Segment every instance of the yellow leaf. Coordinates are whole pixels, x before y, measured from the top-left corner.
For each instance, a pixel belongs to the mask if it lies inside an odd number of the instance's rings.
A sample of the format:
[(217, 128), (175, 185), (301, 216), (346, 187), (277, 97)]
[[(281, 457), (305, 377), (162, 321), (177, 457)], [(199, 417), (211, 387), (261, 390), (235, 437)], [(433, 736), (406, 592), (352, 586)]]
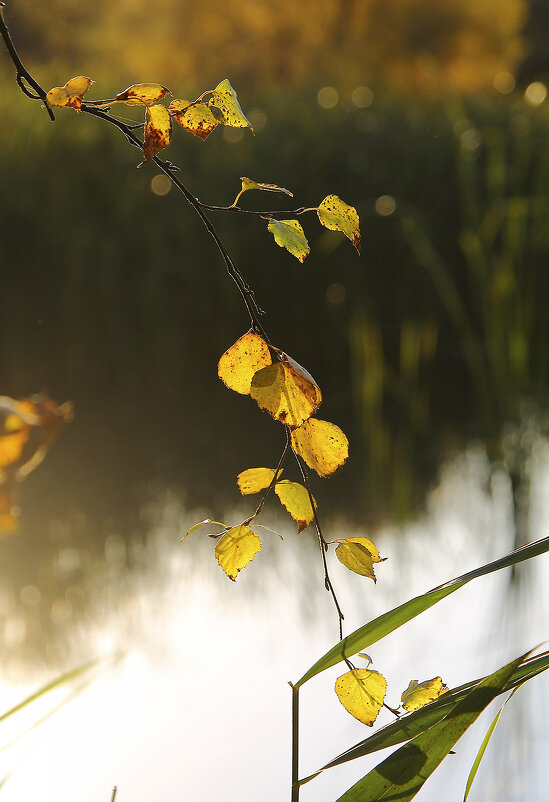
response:
[(191, 105), (189, 101), (183, 100), (173, 100), (168, 108), (172, 112), (176, 122), (189, 132), (203, 140), (206, 139), (219, 122), (213, 114), (208, 105), (201, 103)]
[(241, 394), (250, 394), (250, 389), (253, 376), (256, 372), (272, 363), (272, 357), (268, 346), (261, 336), (251, 330), (237, 340), (221, 357), (218, 364), (218, 374), (227, 387)]
[(84, 94), (93, 82), (89, 77), (83, 76), (78, 76), (71, 79), (62, 87), (53, 87), (46, 95), (46, 103), (50, 106), (64, 107), (68, 106), (80, 111)]
[(319, 388), (313, 378), (297, 363), (285, 354), (279, 352), (281, 360), (256, 372), (253, 377), (251, 384), (250, 394), (262, 409), (266, 410), (275, 419), (292, 428), (300, 426), (318, 409), (322, 400), (322, 396)]
[(353, 243), (359, 254), (360, 252), (360, 237), (359, 220), (357, 212), (355, 208), (347, 204), (335, 195), (329, 195), (322, 202), (318, 208), (317, 212), (321, 223), (330, 230), (335, 230), (343, 232)]
[[(314, 515), (307, 489), (301, 484), (287, 480), (283, 480), (276, 483), (274, 490), (280, 501), (298, 525), (298, 534), (302, 532), (309, 524), (313, 520)], [(313, 499), (316, 508), (316, 500)]]
[(376, 582), (373, 566), (373, 562), (380, 562), (380, 558), (379, 553), (375, 545), (368, 538), (361, 537), (342, 539), (336, 549), (336, 555), (342, 564), (352, 571), (363, 576), (370, 578)]
[(242, 186), (241, 190), (236, 197), (232, 205), (235, 206), (243, 193), (251, 189), (253, 189), (283, 193), (293, 198), (293, 193), (286, 189), (270, 183), (259, 183), (247, 177), (241, 177)]
[(373, 726), (384, 701), (387, 683), (385, 679), (380, 673), (367, 669), (353, 669), (337, 679), (335, 686), (335, 691), (341, 703), (352, 716), (368, 726)]
[(171, 118), (167, 109), (162, 105), (153, 105), (146, 108), (143, 149), (144, 157), (144, 162), (156, 155), (160, 150), (166, 147), (170, 144), (171, 134)]
[(420, 683), (416, 680), (410, 681), (408, 688), (402, 693), (401, 700), (404, 709), (409, 712), (414, 711), (428, 704), (436, 699), (443, 693), (448, 690), (447, 686), (443, 684), (441, 677), (436, 677), (432, 679), (424, 681)]
[(167, 88), (159, 84), (145, 83), (139, 83), (130, 86), (116, 95), (115, 102), (123, 102), (129, 105), (141, 105), (150, 106), (156, 103), (160, 100), (167, 94), (171, 94)]
[(238, 101), (236, 93), (228, 79), (224, 79), (216, 88), (213, 92), (208, 104), (214, 111), (217, 110), (220, 114), (220, 122), (227, 126), (238, 128), (248, 127), (253, 131), (252, 126), (243, 113)]
[(334, 424), (326, 421), (312, 418), (291, 433), (291, 441), (293, 449), (303, 458), (307, 465), (323, 477), (328, 477), (344, 465), (348, 457), (349, 447), (347, 438), (340, 428)]
[(15, 487), (13, 481), (7, 481), (0, 485), (0, 533), (7, 534), (15, 534), (19, 528), (19, 519), (20, 511), (15, 502)]
[(268, 230), (272, 233), (277, 244), (281, 247), (285, 248), (302, 263), (310, 251), (310, 248), (301, 225), (297, 220), (285, 220), (279, 221), (274, 219), (270, 219), (268, 225)]
[(215, 551), (215, 555), (220, 566), (230, 579), (235, 581), (238, 572), (250, 562), (261, 548), (261, 543), (258, 535), (249, 528), (243, 525), (240, 525), (229, 530), (218, 542)]
[[(244, 495), (257, 493), (269, 487), (275, 474), (274, 469), (262, 468), (250, 468), (240, 473), (237, 478), (237, 483), (241, 493)], [(283, 472), (280, 469), (278, 476)]]

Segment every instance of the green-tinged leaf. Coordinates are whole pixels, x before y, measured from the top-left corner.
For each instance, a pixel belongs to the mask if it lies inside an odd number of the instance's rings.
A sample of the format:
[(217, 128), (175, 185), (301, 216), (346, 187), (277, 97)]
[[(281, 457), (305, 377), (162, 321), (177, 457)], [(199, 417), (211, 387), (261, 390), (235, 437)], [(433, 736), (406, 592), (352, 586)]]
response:
[(302, 263), (310, 251), (310, 248), (301, 225), (297, 220), (280, 220), (270, 219), (268, 225), (268, 230), (272, 233), (277, 244), (281, 247), (285, 248)]
[(359, 254), (360, 252), (360, 237), (359, 220), (357, 212), (355, 208), (347, 204), (334, 194), (326, 197), (318, 207), (317, 212), (320, 222), (329, 229), (343, 232), (353, 243)]
[(214, 115), (208, 105), (201, 103), (191, 105), (190, 101), (177, 99), (171, 102), (168, 108), (179, 125), (189, 132), (203, 140), (207, 139), (209, 135), (220, 122)]
[[(394, 746), (409, 740), (438, 723), (453, 710), (457, 703), (464, 699), (472, 688), (480, 684), (484, 678), (474, 680), (450, 690), (428, 705), (387, 725), (341, 754), (302, 782), (308, 781), (322, 771), (365, 756), (380, 750)], [(549, 669), (549, 651), (541, 655), (528, 659), (513, 673), (502, 692), (507, 692)]]
[(235, 581), (238, 573), (243, 568), (250, 562), (261, 548), (261, 543), (258, 535), (245, 525), (240, 525), (229, 530), (218, 542), (215, 551), (215, 555), (221, 568), (232, 581)]
[(518, 689), (517, 686), (503, 704), (493, 720), (484, 738), (480, 748), (475, 758), (466, 784), (466, 788), (463, 802), (466, 802), (479, 767), (489, 742), (505, 706), (515, 694)]
[(336, 802), (377, 802), (381, 799), (397, 799), (401, 802), (408, 802), (416, 796), (428, 778), (448, 754), (464, 733), (498, 694), (502, 693), (514, 671), (518, 668), (527, 655), (523, 655), (492, 674), (471, 690), (466, 695), (443, 720), (398, 749), (355, 784), (339, 798)]
[[(287, 480), (283, 480), (275, 484), (275, 492), (280, 501), (298, 525), (298, 534), (302, 532), (309, 524), (313, 520), (314, 514), (313, 510), (307, 489), (301, 484)], [(316, 504), (314, 497), (312, 501)]]
[[(275, 470), (268, 468), (261, 467), (259, 468), (250, 468), (240, 473), (237, 478), (237, 483), (241, 493), (244, 495), (257, 493), (269, 487), (275, 475)], [(281, 475), (282, 470), (279, 470), (277, 478)]]
[(228, 79), (224, 79), (216, 88), (213, 92), (208, 104), (212, 109), (214, 114), (219, 113), (219, 118), (221, 123), (227, 126), (238, 128), (243, 128), (248, 127), (253, 131), (253, 127), (242, 111), (235, 92)]
[(336, 550), (336, 555), (341, 563), (350, 570), (358, 574), (369, 578), (376, 582), (376, 578), (373, 568), (373, 562), (380, 562), (380, 557), (376, 546), (369, 539), (362, 537), (353, 537), (340, 540)]
[(286, 189), (270, 183), (265, 183), (255, 182), (254, 180), (247, 177), (241, 177), (242, 186), (232, 205), (236, 206), (243, 193), (252, 189), (283, 193), (293, 198), (293, 193)]
[(213, 525), (217, 525), (223, 528), (223, 530), (228, 530), (230, 527), (223, 523), (207, 518), (202, 521), (192, 526), (185, 534), (181, 539), (180, 543), (189, 535), (201, 527), (213, 524)]
[(549, 536), (524, 546), (499, 559), (458, 577), (419, 596), (382, 615), (355, 631), (338, 643), (313, 665), (293, 687), (299, 687), (316, 675), (343, 660), (370, 646), (474, 579), (511, 566), (545, 553), (549, 550)]

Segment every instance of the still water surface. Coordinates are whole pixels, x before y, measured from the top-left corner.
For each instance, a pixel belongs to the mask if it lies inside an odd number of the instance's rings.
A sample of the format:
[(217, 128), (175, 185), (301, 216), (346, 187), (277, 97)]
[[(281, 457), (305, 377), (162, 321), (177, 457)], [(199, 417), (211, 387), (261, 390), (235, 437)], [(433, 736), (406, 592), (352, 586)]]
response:
[[(151, 527), (146, 540), (129, 544), (114, 534), (107, 538), (104, 559), (92, 561), (75, 549), (60, 547), (54, 558), (59, 580), (59, 597), (53, 601), (32, 584), (3, 596), (5, 668), (0, 697), (4, 710), (59, 672), (97, 656), (123, 652), (125, 657), (113, 666), (99, 671), (96, 680), (36, 728), (16, 738), (67, 697), (66, 687), (1, 723), (2, 802), (38, 799), (44, 802), (109, 802), (113, 786), (118, 786), (117, 802), (176, 801), (278, 802), (289, 799), (290, 733), (290, 680), (294, 681), (337, 640), (337, 620), (328, 594), (323, 589), (320, 559), (311, 536), (296, 536), (283, 520), (278, 523), (285, 542), (263, 530), (264, 549), (234, 583), (228, 582), (213, 558), (213, 542), (197, 533), (180, 547), (178, 541), (188, 526), (207, 514), (207, 510), (186, 511), (174, 495), (163, 493), (148, 511)], [(367, 533), (389, 559), (377, 567), (378, 585), (348, 572), (333, 559), (331, 570), (346, 617), (345, 633), (408, 598), (509, 551), (514, 545), (508, 477), (491, 469), (481, 449), (471, 449), (445, 466), (421, 516), (405, 526)], [(387, 702), (395, 706), (408, 681), (440, 675), (450, 687), (484, 674), (547, 639), (549, 630), (548, 557), (521, 569), (519, 582), (510, 583), (509, 572), (477, 580), (369, 650), (375, 665), (389, 679)], [(504, 712), (470, 799), (544, 801), (547, 783), (549, 683), (543, 675), (521, 690)], [(333, 693), (333, 683), (342, 671), (338, 666), (311, 681), (302, 691), (301, 773), (305, 776), (370, 733), (345, 713)], [(496, 710), (490, 709), (418, 796), (424, 800), (461, 799), (471, 761)], [(540, 439), (531, 456), (530, 537), (543, 537), (549, 530), (549, 445)], [(331, 802), (386, 754), (331, 770), (302, 789), (302, 802)], [(328, 538), (358, 533), (341, 524), (331, 528)], [(391, 715), (384, 709), (377, 722), (388, 723)]]

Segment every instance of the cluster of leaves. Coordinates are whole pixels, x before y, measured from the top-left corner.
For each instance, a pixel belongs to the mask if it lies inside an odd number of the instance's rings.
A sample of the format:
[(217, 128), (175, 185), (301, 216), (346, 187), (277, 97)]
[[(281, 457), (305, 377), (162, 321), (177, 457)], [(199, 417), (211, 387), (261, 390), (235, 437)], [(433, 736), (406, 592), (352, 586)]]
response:
[(49, 448), (61, 431), (66, 423), (73, 419), (73, 408), (70, 402), (59, 405), (44, 394), (18, 401), (5, 396), (0, 396), (0, 532), (11, 535), (19, 530), (20, 509), (17, 503), (17, 484), (24, 480), (43, 460)]
[[(134, 84), (107, 100), (85, 100), (88, 106), (106, 110), (117, 104), (145, 107), (144, 136), (142, 146), (144, 159), (143, 164), (171, 144), (173, 121), (186, 131), (205, 141), (219, 125), (235, 128), (248, 128), (253, 132), (252, 125), (242, 111), (236, 93), (228, 79), (224, 79), (212, 90), (206, 90), (194, 101), (174, 98), (167, 107), (158, 102), (171, 92), (164, 85), (152, 83)], [(321, 224), (330, 230), (342, 232), (353, 244), (360, 254), (360, 238), (359, 219), (355, 208), (347, 204), (334, 194), (327, 196), (317, 207), (295, 210), (299, 214), (310, 211), (316, 211)], [(302, 263), (309, 253), (310, 248), (302, 226), (297, 219), (277, 219), (270, 212), (263, 215), (268, 221), (268, 229), (279, 246), (285, 248)], [(63, 87), (54, 87), (46, 95), (46, 102), (49, 107), (69, 107), (81, 112), (85, 94), (94, 81), (86, 76), (78, 76), (70, 79)], [(293, 198), (293, 193), (275, 184), (259, 182), (247, 177), (242, 177), (240, 190), (231, 206), (226, 208), (238, 209), (238, 201), (245, 192), (253, 189), (271, 192), (280, 192)]]
[[(223, 529), (216, 547), (215, 555), (221, 567), (230, 579), (235, 580), (238, 572), (250, 562), (261, 548), (260, 537), (249, 526), (260, 513), (267, 495), (272, 490), (297, 524), (299, 535), (316, 517), (316, 501), (312, 495), (304, 465), (313, 470), (321, 477), (329, 477), (342, 467), (348, 458), (349, 444), (346, 436), (338, 426), (330, 422), (313, 417), (322, 402), (322, 394), (313, 377), (293, 359), (280, 349), (270, 344), (256, 331), (250, 330), (236, 341), (221, 357), (218, 364), (218, 375), (228, 388), (242, 395), (249, 395), (258, 406), (286, 428), (287, 442), (277, 468), (259, 467), (247, 469), (238, 475), (237, 484), (242, 494), (247, 495), (265, 492), (255, 512), (235, 527), (207, 519), (192, 527), (185, 536), (202, 526), (217, 522)], [(324, 543), (337, 544), (336, 556), (349, 570), (375, 580), (373, 564), (381, 561), (377, 547), (366, 537), (352, 537)], [(283, 462), (290, 447), (295, 456), (306, 484), (281, 478)]]

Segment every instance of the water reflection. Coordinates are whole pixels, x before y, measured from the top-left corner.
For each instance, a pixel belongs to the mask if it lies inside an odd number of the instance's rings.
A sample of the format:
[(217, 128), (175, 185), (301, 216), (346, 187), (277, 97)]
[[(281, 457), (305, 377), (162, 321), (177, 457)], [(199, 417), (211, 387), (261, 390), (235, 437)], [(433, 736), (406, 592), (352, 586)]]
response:
[[(98, 655), (126, 651), (125, 661), (101, 673), (97, 681), (40, 727), (9, 747), (3, 766), (15, 769), (2, 791), (7, 802), (35, 798), (65, 802), (85, 788), (84, 799), (108, 799), (113, 785), (120, 786), (120, 799), (184, 798), (205, 800), (278, 800), (288, 797), (290, 700), (286, 681), (297, 677), (336, 640), (337, 622), (328, 594), (323, 590), (320, 562), (312, 538), (298, 537), (278, 521), (286, 541), (263, 532), (264, 549), (234, 584), (228, 581), (214, 561), (212, 541), (199, 536), (179, 549), (178, 541), (188, 525), (206, 514), (205, 510), (186, 511), (175, 495), (166, 491), (142, 512), (150, 524), (148, 537), (128, 542), (113, 531), (105, 540), (103, 556), (61, 542), (53, 558), (37, 569), (37, 581), (20, 585), (14, 572), (0, 595), (4, 639), (2, 701), (3, 709), (58, 670)], [(472, 448), (445, 466), (422, 517), (404, 527), (386, 528), (373, 536), (388, 561), (379, 566), (377, 586), (333, 563), (333, 575), (346, 616), (346, 632), (407, 598), (511, 549), (515, 536), (511, 481), (507, 472), (491, 465), (481, 447)], [(410, 679), (441, 674), (450, 687), (487, 672), (547, 637), (547, 557), (520, 569), (526, 581), (510, 584), (508, 575), (484, 577), (368, 650), (388, 679), (390, 703), (395, 703)], [(542, 676), (520, 691), (504, 714), (488, 758), (477, 779), (476, 799), (544, 799), (541, 783), (547, 746), (547, 681)], [(332, 692), (337, 667), (303, 689), (302, 771), (308, 773), (365, 736), (363, 727), (344, 713)], [(530, 455), (530, 531), (533, 538), (544, 535), (549, 527), (549, 444), (538, 437)], [(448, 784), (461, 788), (492, 711), (423, 790), (425, 800), (444, 798)], [(331, 771), (303, 789), (303, 802), (333, 800), (368, 768), (368, 761)], [(26, 714), (25, 721), (4, 721), (3, 744), (62, 700), (62, 693)], [(343, 522), (330, 535), (353, 533)]]

